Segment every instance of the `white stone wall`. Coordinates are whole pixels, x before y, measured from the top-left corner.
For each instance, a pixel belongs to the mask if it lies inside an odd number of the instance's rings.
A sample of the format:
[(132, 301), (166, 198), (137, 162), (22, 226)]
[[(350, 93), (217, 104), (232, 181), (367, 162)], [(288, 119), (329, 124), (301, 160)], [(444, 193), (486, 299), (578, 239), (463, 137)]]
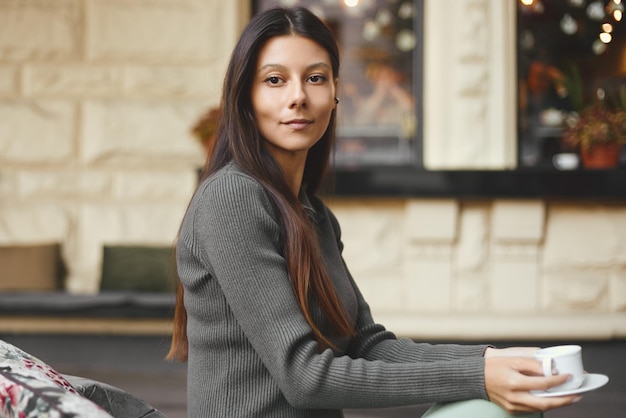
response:
[(342, 226), (346, 261), (379, 320), (400, 333), (419, 337), (484, 339), (489, 338), (513, 339), (520, 338), (609, 338), (626, 336), (626, 209), (623, 205), (546, 202), (539, 200), (460, 201), (453, 199), (364, 200), (336, 199), (330, 202)]
[(515, 117), (516, 99), (516, 61), (515, 14), (518, 1), (511, 0), (462, 0), (446, 1), (424, 0), (424, 122), (424, 165), (430, 169), (514, 169), (516, 162), (516, 146), (515, 139), (517, 134)]
[[(202, 150), (188, 132), (201, 113), (218, 102), (222, 75), (231, 50), (249, 11), (249, 1), (183, 0), (0, 0), (0, 245), (61, 241), (70, 272), (66, 285), (69, 292), (98, 292), (102, 244), (171, 244), (174, 240), (178, 226), (195, 183), (196, 169), (202, 162)], [(626, 206), (614, 204), (520, 200), (471, 201), (452, 199), (336, 199), (330, 202), (342, 224), (346, 260), (378, 319), (400, 334), (423, 338), (606, 338), (626, 335)], [(425, 93), (426, 165), (435, 168), (507, 168), (515, 161), (511, 17), (514, 4), (497, 0), (459, 0), (454, 13), (445, 14), (449, 2), (427, 0)]]
[(224, 69), (244, 17), (248, 14), (246, 1), (162, 0), (0, 0), (0, 219), (0, 244), (25, 244), (56, 241), (62, 243), (69, 271), (66, 287), (71, 292), (93, 293), (98, 290), (102, 247), (106, 243), (170, 244), (174, 241), (180, 219), (195, 185), (196, 171), (203, 161), (202, 151), (188, 131), (202, 113), (218, 102)]

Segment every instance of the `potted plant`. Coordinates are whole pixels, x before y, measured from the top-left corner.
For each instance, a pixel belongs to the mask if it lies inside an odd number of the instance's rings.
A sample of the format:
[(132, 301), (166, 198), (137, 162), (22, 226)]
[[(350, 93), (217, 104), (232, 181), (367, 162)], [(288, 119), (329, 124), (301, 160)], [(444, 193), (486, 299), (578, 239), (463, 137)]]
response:
[(618, 164), (622, 145), (626, 143), (626, 108), (611, 106), (604, 101), (597, 100), (594, 104), (585, 107), (581, 112), (573, 113), (567, 118), (563, 138), (568, 145), (579, 149), (583, 164), (587, 168), (615, 168)]

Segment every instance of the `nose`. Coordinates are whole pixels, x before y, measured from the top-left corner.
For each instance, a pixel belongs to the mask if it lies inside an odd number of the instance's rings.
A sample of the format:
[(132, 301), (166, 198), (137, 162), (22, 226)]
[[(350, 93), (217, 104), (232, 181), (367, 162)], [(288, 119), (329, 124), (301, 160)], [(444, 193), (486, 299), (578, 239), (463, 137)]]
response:
[(307, 98), (303, 83), (297, 82), (292, 84), (293, 88), (290, 91), (290, 108), (299, 107), (306, 107), (307, 103)]

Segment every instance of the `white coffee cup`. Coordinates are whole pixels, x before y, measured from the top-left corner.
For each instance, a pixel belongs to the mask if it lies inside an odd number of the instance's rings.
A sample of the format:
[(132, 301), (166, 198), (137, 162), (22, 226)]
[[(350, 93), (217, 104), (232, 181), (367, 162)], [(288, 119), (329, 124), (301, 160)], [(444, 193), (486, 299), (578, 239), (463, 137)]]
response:
[(544, 376), (550, 376), (556, 374), (571, 374), (571, 376), (565, 383), (548, 389), (548, 392), (557, 392), (571, 390), (579, 388), (584, 383), (584, 370), (580, 345), (561, 345), (541, 349), (534, 353), (534, 357), (542, 362)]

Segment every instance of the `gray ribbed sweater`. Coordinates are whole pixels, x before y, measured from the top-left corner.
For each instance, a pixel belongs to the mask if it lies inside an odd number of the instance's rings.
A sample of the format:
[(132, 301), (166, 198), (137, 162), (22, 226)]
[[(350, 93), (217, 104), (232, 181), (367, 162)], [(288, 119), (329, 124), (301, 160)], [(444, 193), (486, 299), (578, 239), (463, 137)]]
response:
[[(202, 183), (191, 202), (181, 227), (177, 251), (179, 276), (185, 288), (185, 305), (188, 315), (189, 358), (188, 367), (188, 415), (193, 418), (264, 417), (341, 417), (343, 408), (376, 408), (487, 397), (484, 386), (484, 346), (418, 344), (408, 339), (399, 339), (373, 321), (368, 307), (342, 260), (339, 225), (329, 209), (317, 198), (303, 201), (316, 225), (326, 266), (358, 333), (354, 339), (337, 341), (339, 351), (320, 350), (296, 302), (286, 270), (286, 263), (281, 253), (281, 235), (275, 208), (260, 185), (231, 163)], [(315, 319), (324, 330), (324, 322), (316, 310)]]

